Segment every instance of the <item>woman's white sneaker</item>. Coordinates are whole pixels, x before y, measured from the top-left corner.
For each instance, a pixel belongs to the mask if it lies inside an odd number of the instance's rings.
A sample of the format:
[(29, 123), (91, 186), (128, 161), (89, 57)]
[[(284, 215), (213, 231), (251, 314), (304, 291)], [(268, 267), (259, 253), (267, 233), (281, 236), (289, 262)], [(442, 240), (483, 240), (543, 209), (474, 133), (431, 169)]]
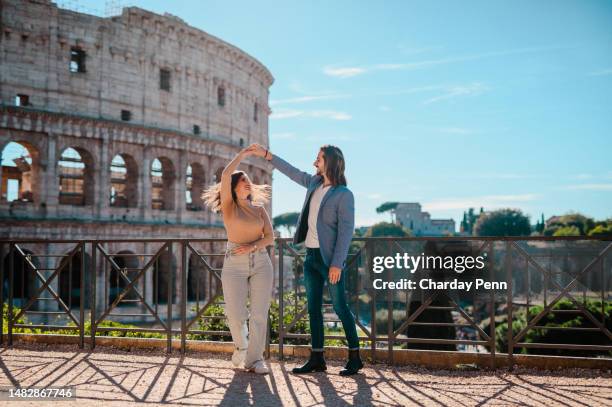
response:
[(232, 356), (232, 363), (234, 367), (238, 367), (242, 366), (245, 360), (247, 351), (246, 349), (239, 350), (241, 349), (235, 349)]
[(255, 362), (251, 367), (247, 369), (248, 371), (257, 373), (258, 374), (268, 374), (269, 372), (269, 368), (268, 368), (263, 360), (258, 360), (260, 361)]

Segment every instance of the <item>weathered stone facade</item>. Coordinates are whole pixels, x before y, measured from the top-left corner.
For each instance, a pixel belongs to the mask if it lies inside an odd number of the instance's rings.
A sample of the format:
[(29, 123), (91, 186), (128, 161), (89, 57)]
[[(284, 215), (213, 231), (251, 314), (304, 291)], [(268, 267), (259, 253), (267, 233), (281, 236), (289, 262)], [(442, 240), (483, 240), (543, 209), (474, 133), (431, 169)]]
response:
[[(269, 88), (273, 82), (273, 76), (259, 61), (237, 48), (168, 14), (160, 15), (135, 7), (124, 8), (121, 15), (104, 18), (63, 9), (46, 0), (3, 0), (0, 4), (0, 152), (12, 141), (26, 147), (31, 159), (29, 171), (20, 175), (20, 199), (8, 202), (6, 196), (6, 180), (11, 177), (5, 164), (0, 201), (0, 238), (96, 239), (163, 238), (201, 238), (225, 236), (220, 217), (203, 207), (200, 197), (203, 188), (215, 182), (221, 170), (240, 148), (254, 142), (268, 146)], [(272, 168), (262, 160), (252, 160), (241, 165), (255, 183), (271, 184)], [(118, 181), (111, 167), (119, 155), (126, 175)], [(77, 161), (76, 176), (68, 174), (60, 161)], [(59, 259), (47, 257), (41, 267), (53, 268)], [(77, 192), (60, 192), (60, 185), (76, 188)], [(127, 249), (135, 254), (145, 249), (141, 244)], [(126, 250), (125, 245), (109, 246), (109, 251)], [(111, 196), (112, 185), (121, 189), (121, 194)], [(78, 152), (77, 158), (66, 156), (67, 149)], [(176, 262), (182, 261), (178, 252)]]

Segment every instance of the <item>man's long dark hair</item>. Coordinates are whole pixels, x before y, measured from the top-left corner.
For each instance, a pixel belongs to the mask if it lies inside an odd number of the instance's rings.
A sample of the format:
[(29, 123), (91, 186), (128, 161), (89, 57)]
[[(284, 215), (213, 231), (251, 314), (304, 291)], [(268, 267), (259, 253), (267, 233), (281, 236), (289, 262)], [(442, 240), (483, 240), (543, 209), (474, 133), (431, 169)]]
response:
[(325, 170), (328, 178), (333, 186), (342, 185), (347, 186), (347, 181), (344, 174), (345, 168), (345, 160), (342, 151), (338, 147), (326, 144), (322, 146), (320, 149), (323, 153), (325, 161)]

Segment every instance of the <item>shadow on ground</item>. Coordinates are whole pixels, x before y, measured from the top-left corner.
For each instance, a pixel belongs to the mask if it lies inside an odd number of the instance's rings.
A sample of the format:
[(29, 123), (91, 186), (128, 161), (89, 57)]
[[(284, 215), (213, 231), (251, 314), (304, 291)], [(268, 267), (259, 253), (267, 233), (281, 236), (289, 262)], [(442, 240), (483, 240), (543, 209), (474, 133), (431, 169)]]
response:
[(507, 370), (489, 371), (464, 371), (436, 370), (417, 367), (389, 367), (383, 364), (367, 365), (362, 374), (349, 377), (340, 377), (341, 363), (332, 361), (328, 365), (328, 372), (296, 376), (289, 372), (301, 360), (281, 362), (270, 360), (271, 375), (261, 376), (234, 369), (228, 358), (217, 355), (192, 352), (182, 355), (178, 352), (168, 355), (157, 349), (128, 351), (110, 347), (99, 347), (94, 350), (82, 350), (70, 345), (24, 344), (19, 343), (10, 348), (0, 347), (0, 386), (21, 387), (75, 386), (79, 405), (111, 406), (156, 405), (206, 405), (240, 407), (247, 405), (266, 406), (284, 405), (289, 406), (407, 406), (412, 405), (477, 406), (490, 405), (579, 406), (612, 405), (612, 375), (610, 371), (570, 369), (551, 372), (519, 368), (512, 372)]

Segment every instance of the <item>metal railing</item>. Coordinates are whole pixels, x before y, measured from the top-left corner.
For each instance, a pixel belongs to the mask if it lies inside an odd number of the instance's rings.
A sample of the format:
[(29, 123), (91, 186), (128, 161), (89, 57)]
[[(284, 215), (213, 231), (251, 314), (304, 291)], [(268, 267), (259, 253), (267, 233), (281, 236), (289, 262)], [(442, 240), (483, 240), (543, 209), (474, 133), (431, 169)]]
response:
[[(554, 352), (561, 350), (580, 356), (595, 355), (609, 357), (612, 353), (612, 239), (587, 237), (535, 237), (513, 238), (463, 237), (354, 238), (345, 269), (347, 295), (363, 344), (372, 350), (371, 357), (376, 358), (376, 349), (387, 349), (386, 361), (392, 363), (396, 352), (406, 349), (433, 349), (474, 351), (488, 354), (494, 366), (496, 352), (504, 352), (511, 361), (516, 351)], [(113, 239), (109, 240), (0, 240), (0, 303), (7, 301), (7, 343), (12, 345), (14, 330), (23, 328), (79, 332), (79, 347), (84, 348), (86, 332), (89, 328), (91, 348), (95, 347), (96, 335), (109, 331), (164, 335), (170, 353), (173, 339), (179, 339), (184, 353), (187, 338), (210, 337), (232, 339), (227, 329), (200, 329), (204, 321), (223, 321), (223, 314), (207, 312), (223, 305), (220, 275), (226, 239)], [(274, 324), (270, 324), (268, 347), (271, 341), (277, 342), (281, 360), (287, 343), (304, 344), (309, 342), (303, 273), (304, 249), (293, 245), (290, 239), (279, 238), (271, 252), (277, 272)], [(403, 254), (413, 256), (435, 256), (454, 259), (481, 256), (486, 260), (483, 270), (467, 270), (460, 273), (435, 266), (408, 271), (396, 263), (380, 273), (374, 273), (374, 262), (380, 257), (394, 257)], [(473, 281), (477, 279), (499, 283), (497, 289), (466, 290), (421, 288), (421, 280), (442, 284)], [(326, 341), (342, 345), (344, 337), (329, 303), (325, 300)], [(376, 279), (389, 282), (414, 281), (412, 288), (379, 289), (373, 284)], [(126, 327), (113, 326), (114, 318), (135, 321), (144, 326)], [(567, 343), (551, 342), (560, 333)], [(26, 315), (30, 323), (20, 322)], [(15, 305), (22, 309), (13, 313)]]

